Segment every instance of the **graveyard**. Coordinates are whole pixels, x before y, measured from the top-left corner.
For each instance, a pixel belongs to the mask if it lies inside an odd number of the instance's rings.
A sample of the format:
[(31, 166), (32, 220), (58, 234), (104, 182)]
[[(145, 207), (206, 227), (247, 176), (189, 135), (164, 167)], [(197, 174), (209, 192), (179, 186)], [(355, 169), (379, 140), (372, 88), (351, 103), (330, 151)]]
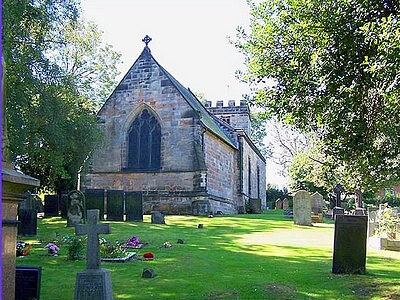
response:
[[(206, 216), (183, 216), (165, 215), (165, 224), (151, 224), (151, 215), (144, 215), (143, 222), (99, 221), (109, 224), (111, 234), (105, 230), (98, 236), (112, 243), (141, 240), (142, 248), (130, 250), (136, 253), (135, 257), (122, 263), (101, 261), (101, 268), (110, 271), (114, 299), (400, 299), (400, 252), (379, 250), (368, 247), (366, 261), (366, 275), (332, 274), (332, 265), (334, 230), (334, 222), (330, 219), (324, 218), (324, 223), (314, 223), (310, 226), (301, 226), (294, 224), (293, 219), (285, 218), (281, 210), (268, 210), (261, 214), (226, 215), (210, 217)], [(84, 271), (87, 263), (85, 259), (86, 251), (79, 260), (68, 260), (68, 245), (65, 241), (65, 236), (74, 237), (77, 229), (73, 227), (67, 227), (67, 220), (57, 216), (38, 219), (37, 235), (33, 237), (21, 237), (17, 239), (31, 245), (26, 256), (17, 257), (17, 266), (41, 267), (40, 299), (73, 299), (77, 273)], [(57, 255), (50, 255), (50, 246), (46, 247), (51, 241), (58, 246)], [(153, 254), (153, 258), (145, 259), (147, 253)], [(146, 278), (144, 270), (153, 272)]]

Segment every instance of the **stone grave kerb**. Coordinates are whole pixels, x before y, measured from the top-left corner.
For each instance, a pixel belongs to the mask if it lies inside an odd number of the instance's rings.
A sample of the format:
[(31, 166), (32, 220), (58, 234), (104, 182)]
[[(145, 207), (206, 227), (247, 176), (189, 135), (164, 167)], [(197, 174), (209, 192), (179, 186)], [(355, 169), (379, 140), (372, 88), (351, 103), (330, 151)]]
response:
[(87, 234), (88, 238), (87, 243), (87, 261), (86, 268), (90, 270), (93, 269), (100, 269), (100, 247), (98, 235), (101, 234), (107, 234), (111, 233), (110, 224), (102, 224), (98, 223), (99, 219), (99, 210), (95, 209), (93, 210), (87, 210), (87, 224), (77, 224), (75, 229), (77, 235), (82, 235)]

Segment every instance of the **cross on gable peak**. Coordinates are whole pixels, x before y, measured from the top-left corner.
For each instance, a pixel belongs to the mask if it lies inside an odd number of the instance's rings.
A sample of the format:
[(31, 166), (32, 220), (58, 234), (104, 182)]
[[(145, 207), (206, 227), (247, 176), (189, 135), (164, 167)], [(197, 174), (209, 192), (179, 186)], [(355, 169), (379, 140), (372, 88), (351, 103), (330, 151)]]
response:
[(142, 43), (143, 41), (146, 45), (147, 48), (148, 46), (148, 45), (152, 40), (152, 38), (147, 35), (142, 39)]

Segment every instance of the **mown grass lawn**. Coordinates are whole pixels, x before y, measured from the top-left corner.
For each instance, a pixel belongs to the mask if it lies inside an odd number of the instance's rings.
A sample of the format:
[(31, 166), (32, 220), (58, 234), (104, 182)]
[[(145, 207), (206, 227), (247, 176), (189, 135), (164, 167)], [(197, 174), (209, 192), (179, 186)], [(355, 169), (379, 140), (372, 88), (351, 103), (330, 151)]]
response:
[[(150, 224), (150, 216), (145, 216), (144, 223), (111, 222), (112, 233), (108, 235), (100, 235), (110, 241), (124, 241), (134, 235), (149, 243), (145, 248), (138, 251), (139, 255), (149, 251), (153, 252), (157, 258), (152, 261), (144, 261), (136, 260), (125, 263), (102, 263), (102, 267), (111, 271), (114, 299), (400, 299), (400, 253), (388, 251), (367, 251), (367, 275), (332, 275), (333, 223), (310, 227), (293, 226), (293, 221), (282, 217), (282, 211), (268, 211), (261, 215), (246, 215), (220, 216), (212, 218), (188, 216), (166, 216), (166, 225)], [(67, 247), (62, 245), (58, 257), (46, 256), (45, 243), (61, 236), (74, 233), (74, 228), (66, 228), (66, 221), (59, 218), (49, 218), (38, 221), (38, 239), (24, 239), (28, 242), (36, 244), (28, 256), (16, 259), (18, 265), (42, 266), (41, 299), (45, 300), (60, 299), (73, 299), (74, 288), (76, 273), (85, 269), (85, 261), (67, 261)], [(154, 279), (147, 279), (140, 277), (144, 268), (153, 268), (157, 275)], [(172, 248), (159, 248), (166, 240), (172, 244)], [(184, 245), (176, 243), (179, 238), (185, 240)], [(199, 223), (205, 224), (203, 229), (196, 228)]]

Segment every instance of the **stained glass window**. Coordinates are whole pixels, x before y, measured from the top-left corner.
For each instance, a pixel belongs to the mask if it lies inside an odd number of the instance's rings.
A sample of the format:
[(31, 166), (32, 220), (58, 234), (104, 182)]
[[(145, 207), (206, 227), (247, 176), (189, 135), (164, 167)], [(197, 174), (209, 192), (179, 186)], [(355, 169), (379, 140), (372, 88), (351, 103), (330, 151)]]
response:
[(160, 170), (161, 142), (161, 129), (159, 123), (154, 115), (150, 113), (148, 109), (143, 109), (133, 122), (129, 131), (128, 154), (128, 159), (127, 170), (148, 171)]

